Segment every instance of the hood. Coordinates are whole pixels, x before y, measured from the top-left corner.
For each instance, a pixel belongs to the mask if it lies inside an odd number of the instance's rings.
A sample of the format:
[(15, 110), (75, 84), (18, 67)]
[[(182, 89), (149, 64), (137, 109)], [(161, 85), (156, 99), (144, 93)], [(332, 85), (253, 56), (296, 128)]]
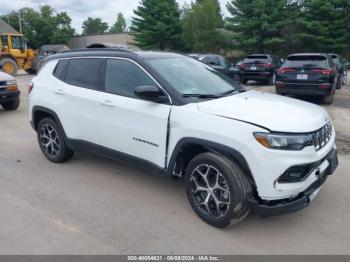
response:
[(14, 80), (16, 79), (12, 76), (8, 74), (1, 71), (0, 72), (0, 81), (3, 81)]
[(300, 133), (311, 132), (319, 129), (325, 125), (329, 119), (328, 113), (322, 108), (316, 105), (287, 97), (254, 91), (249, 91), (247, 92), (208, 101), (202, 103), (198, 103), (198, 109), (202, 112), (243, 121), (267, 128), (271, 131), (280, 132)]

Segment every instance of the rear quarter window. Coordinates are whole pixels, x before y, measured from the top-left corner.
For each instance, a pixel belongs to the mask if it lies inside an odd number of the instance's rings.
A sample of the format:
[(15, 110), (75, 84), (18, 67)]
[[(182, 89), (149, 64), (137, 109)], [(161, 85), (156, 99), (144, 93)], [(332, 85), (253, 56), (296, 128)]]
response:
[(57, 64), (53, 74), (54, 74), (55, 77), (63, 81), (65, 80), (65, 76), (68, 62), (68, 60), (60, 60)]
[(308, 67), (308, 66), (312, 67), (316, 67), (327, 68), (328, 67), (327, 58), (327, 57), (320, 55), (302, 55), (298, 56), (291, 56), (286, 59), (284, 66), (287, 67)]

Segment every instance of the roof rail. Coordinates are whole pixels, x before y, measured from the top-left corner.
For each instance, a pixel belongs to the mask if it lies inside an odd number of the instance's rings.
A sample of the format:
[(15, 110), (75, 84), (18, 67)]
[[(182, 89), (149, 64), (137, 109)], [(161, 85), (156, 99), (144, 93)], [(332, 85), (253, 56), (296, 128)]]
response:
[(75, 49), (65, 50), (59, 53), (66, 53), (83, 52), (101, 51), (116, 51), (120, 52), (135, 53), (132, 50), (124, 48), (118, 47), (112, 47), (114, 48), (109, 47), (107, 48), (89, 48)]

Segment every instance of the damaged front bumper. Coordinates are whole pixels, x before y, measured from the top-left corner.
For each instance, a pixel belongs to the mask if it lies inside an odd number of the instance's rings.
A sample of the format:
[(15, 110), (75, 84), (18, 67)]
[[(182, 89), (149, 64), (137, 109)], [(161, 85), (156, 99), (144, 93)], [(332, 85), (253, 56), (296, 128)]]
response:
[(290, 213), (300, 210), (308, 206), (318, 193), (326, 180), (327, 180), (328, 176), (333, 174), (336, 169), (338, 165), (338, 160), (337, 151), (338, 150), (334, 149), (327, 155), (326, 159), (328, 160), (329, 164), (328, 168), (323, 172), (319, 174), (319, 178), (308, 188), (303, 192), (296, 197), (292, 199), (287, 199), (267, 201), (262, 200), (257, 198), (249, 200), (252, 209), (262, 218)]

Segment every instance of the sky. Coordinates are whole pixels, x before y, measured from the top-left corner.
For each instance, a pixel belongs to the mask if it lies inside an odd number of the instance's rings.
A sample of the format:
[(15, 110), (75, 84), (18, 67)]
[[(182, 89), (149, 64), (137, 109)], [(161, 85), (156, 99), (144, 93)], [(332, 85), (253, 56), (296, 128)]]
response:
[[(139, 5), (139, 0), (13, 0), (15, 1), (7, 0), (0, 0), (0, 15), (5, 14), (13, 10), (17, 10), (23, 7), (31, 7), (37, 10), (40, 5), (49, 5), (59, 12), (66, 11), (72, 19), (72, 25), (76, 30), (77, 33), (81, 33), (81, 26), (84, 20), (86, 20), (89, 16), (94, 18), (99, 17), (110, 25), (114, 23), (118, 12), (122, 12), (126, 18), (129, 25), (133, 14), (133, 10)], [(224, 14), (228, 14), (225, 7), (227, 0), (219, 0)], [(177, 0), (181, 7), (185, 2), (190, 3), (192, 0)]]

